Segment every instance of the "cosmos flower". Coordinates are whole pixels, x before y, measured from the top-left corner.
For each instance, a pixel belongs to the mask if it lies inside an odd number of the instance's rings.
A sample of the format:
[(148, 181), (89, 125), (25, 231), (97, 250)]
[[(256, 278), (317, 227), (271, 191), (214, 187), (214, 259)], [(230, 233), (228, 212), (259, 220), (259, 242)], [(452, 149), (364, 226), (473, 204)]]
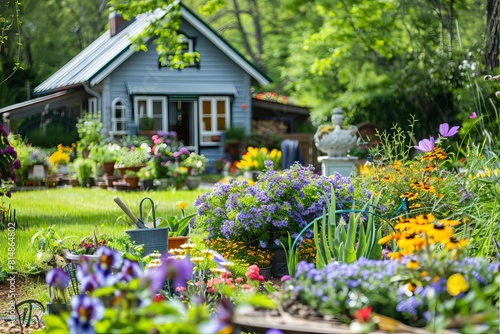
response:
[(419, 142), (417, 146), (414, 146), (415, 149), (421, 152), (428, 152), (433, 150), (434, 149), (435, 141), (433, 137), (430, 137), (430, 139), (424, 139), (420, 141)]
[(451, 137), (456, 134), (457, 134), (460, 127), (458, 126), (454, 126), (450, 128), (449, 124), (448, 123), (444, 123), (439, 125), (439, 132), (441, 136), (446, 137)]

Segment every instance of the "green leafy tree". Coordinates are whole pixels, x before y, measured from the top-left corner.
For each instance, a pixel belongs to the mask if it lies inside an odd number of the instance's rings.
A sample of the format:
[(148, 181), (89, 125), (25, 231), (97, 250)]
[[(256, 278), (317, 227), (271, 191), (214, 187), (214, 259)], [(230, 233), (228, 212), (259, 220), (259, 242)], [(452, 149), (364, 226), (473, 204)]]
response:
[(180, 0), (145, 0), (141, 1), (129, 0), (111, 0), (110, 5), (127, 20), (133, 17), (146, 13), (151, 14), (151, 23), (145, 29), (136, 36), (131, 39), (137, 50), (147, 51), (147, 42), (152, 38), (158, 54), (160, 63), (165, 66), (181, 69), (194, 62), (199, 61), (200, 55), (196, 52), (183, 52), (183, 35), (178, 33), (181, 24), (180, 15)]

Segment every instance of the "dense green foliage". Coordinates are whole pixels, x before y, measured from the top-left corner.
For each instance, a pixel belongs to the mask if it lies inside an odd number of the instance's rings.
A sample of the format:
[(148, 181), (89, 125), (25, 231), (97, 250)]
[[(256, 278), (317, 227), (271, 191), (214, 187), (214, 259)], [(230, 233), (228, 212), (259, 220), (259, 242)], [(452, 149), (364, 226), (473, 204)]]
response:
[[(491, 1), (467, 0), (454, 1), (404, 0), (346, 0), (305, 2), (293, 0), (212, 1), (184, 0), (184, 4), (200, 15), (218, 32), (274, 80), (272, 87), (256, 87), (256, 91), (273, 90), (278, 93), (292, 96), (293, 100), (312, 108), (314, 123), (319, 124), (328, 121), (332, 107), (344, 107), (348, 122), (372, 121), (389, 130), (396, 121), (404, 127), (411, 114), (421, 121), (414, 130), (419, 135), (427, 133), (441, 122), (460, 120), (477, 109), (471, 93), (476, 87), (475, 79), (485, 73), (485, 55), (487, 35), (487, 16), (491, 17)], [(0, 107), (24, 100), (28, 82), (33, 88), (91, 42), (105, 29), (109, 5), (105, 0), (50, 0), (45, 2), (27, 1), (22, 4), (20, 33), (22, 46), (18, 62), (25, 68), (9, 79), (9, 85), (0, 85)], [(178, 26), (178, 11), (174, 10), (169, 20), (160, 20), (140, 37), (153, 36), (157, 41), (157, 50), (168, 65), (180, 67), (185, 60), (178, 57), (176, 41), (178, 36), (174, 31)], [(109, 3), (128, 17), (155, 8), (177, 8), (178, 1), (146, 1), (114, 0)], [(0, 80), (7, 77), (16, 60), (16, 29), (11, 28), (0, 57), (3, 69)], [(487, 96), (492, 96), (490, 87), (484, 87)], [(136, 40), (138, 49), (145, 47)]]

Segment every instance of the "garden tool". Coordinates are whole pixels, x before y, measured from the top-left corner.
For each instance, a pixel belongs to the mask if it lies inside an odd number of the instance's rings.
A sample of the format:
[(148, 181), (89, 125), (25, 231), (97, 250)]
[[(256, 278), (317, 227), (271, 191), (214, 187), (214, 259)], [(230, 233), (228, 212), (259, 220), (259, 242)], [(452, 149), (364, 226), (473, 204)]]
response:
[[(143, 222), (135, 216), (122, 200), (118, 197), (120, 196), (115, 196), (113, 199), (117, 204), (133, 221), (139, 229), (147, 229), (147, 228)], [(141, 204), (142, 206), (142, 202), (141, 200)]]

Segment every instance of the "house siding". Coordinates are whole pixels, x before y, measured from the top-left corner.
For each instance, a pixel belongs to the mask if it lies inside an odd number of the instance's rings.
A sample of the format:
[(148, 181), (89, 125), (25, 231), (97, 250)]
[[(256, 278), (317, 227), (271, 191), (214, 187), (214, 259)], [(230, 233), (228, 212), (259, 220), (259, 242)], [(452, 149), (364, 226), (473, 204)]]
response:
[[(170, 84), (193, 85), (193, 92), (185, 91), (185, 95), (194, 95), (197, 85), (234, 85), (237, 91), (237, 95), (231, 98), (231, 126), (244, 128), (246, 133), (250, 133), (251, 119), (251, 114), (250, 110), (251, 100), (250, 84), (251, 80), (250, 76), (245, 72), (208, 40), (188, 24), (184, 22), (181, 27), (181, 31), (190, 38), (195, 39), (195, 51), (200, 52), (200, 62), (198, 67), (190, 67), (180, 70), (158, 67), (158, 56), (152, 43), (148, 44), (148, 52), (140, 51), (136, 53), (115, 70), (109, 77), (109, 85), (103, 85), (103, 110), (106, 115), (102, 118), (107, 122), (106, 127), (111, 128), (111, 103), (115, 98), (120, 97), (126, 101), (131, 112), (133, 107), (133, 101), (127, 90), (127, 83), (147, 87)], [(200, 146), (200, 153), (204, 154), (211, 162), (221, 156), (222, 151), (219, 147), (205, 148)], [(245, 104), (245, 110), (242, 109)]]

